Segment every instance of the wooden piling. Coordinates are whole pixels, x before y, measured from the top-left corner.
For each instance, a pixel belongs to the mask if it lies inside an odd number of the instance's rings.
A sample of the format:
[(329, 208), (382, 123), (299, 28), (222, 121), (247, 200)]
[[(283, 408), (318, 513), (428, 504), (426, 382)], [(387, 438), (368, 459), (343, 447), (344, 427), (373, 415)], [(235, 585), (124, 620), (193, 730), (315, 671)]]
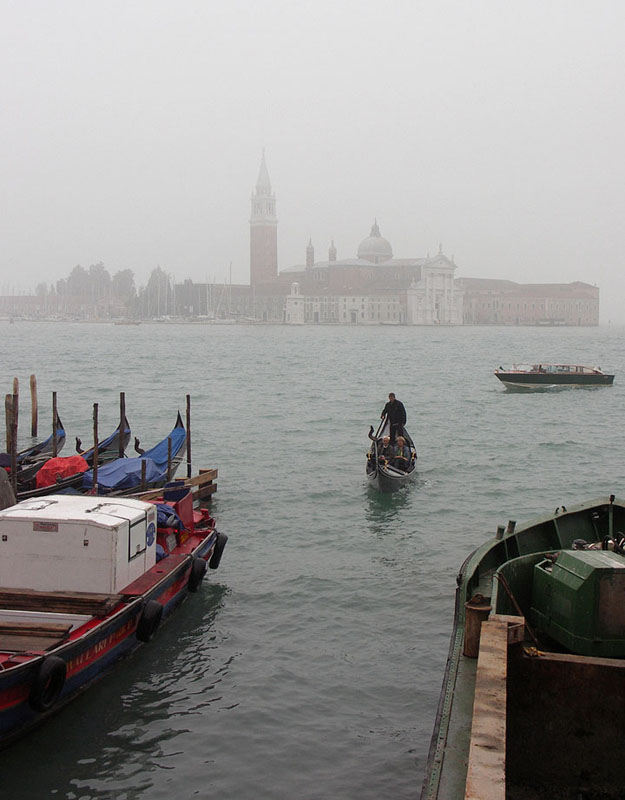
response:
[(168, 437), (168, 441), (167, 464), (167, 482), (169, 483), (171, 480), (172, 444), (171, 437)]
[(192, 473), (191, 450), (191, 424), (190, 413), (191, 401), (189, 393), (186, 397), (186, 418), (187, 440), (187, 478), (191, 478)]
[(141, 491), (145, 490), (146, 486), (146, 470), (147, 464), (146, 460), (142, 457), (141, 464)]
[(119, 458), (123, 457), (125, 448), (124, 444), (124, 440), (125, 422), (126, 417), (125, 396), (125, 392), (120, 392), (120, 432), (119, 441), (118, 456)]
[(6, 452), (10, 454), (11, 450), (12, 424), (13, 413), (12, 408), (12, 394), (5, 394), (5, 410), (6, 432)]
[(37, 437), (38, 418), (37, 382), (36, 377), (33, 373), (30, 377), (31, 409), (31, 437)]
[(57, 397), (56, 392), (52, 392), (52, 414), (53, 432), (52, 455), (54, 457), (56, 457), (58, 453), (58, 446), (57, 437), (58, 427), (57, 404)]
[(97, 492), (98, 462), (99, 458), (98, 445), (98, 403), (94, 403), (93, 408), (93, 433), (94, 441), (93, 464), (93, 485)]
[(13, 412), (14, 422), (16, 431), (18, 427), (19, 405), (19, 381), (17, 377), (14, 377), (13, 382)]
[(16, 394), (11, 395), (6, 395), (5, 402), (5, 406), (7, 425), (7, 450), (10, 456), (10, 474), (11, 486), (14, 494), (17, 495), (17, 421), (15, 412), (16, 404)]

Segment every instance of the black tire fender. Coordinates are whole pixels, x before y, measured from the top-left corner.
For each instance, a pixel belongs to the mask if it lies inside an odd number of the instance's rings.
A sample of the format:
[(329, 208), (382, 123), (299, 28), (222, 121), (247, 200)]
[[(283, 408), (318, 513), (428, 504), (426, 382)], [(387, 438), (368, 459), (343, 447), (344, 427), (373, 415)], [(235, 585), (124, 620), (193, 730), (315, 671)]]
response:
[(202, 581), (206, 573), (207, 565), (206, 560), (200, 557), (195, 557), (192, 561), (187, 587), (189, 592), (195, 593), (199, 588)]
[(214, 549), (209, 562), (209, 569), (216, 570), (219, 566), (222, 555), (228, 539), (228, 536), (224, 533), (216, 532), (216, 541)]
[(45, 657), (38, 670), (29, 695), (29, 704), (35, 711), (44, 712), (50, 709), (57, 700), (63, 688), (66, 679), (67, 667), (65, 661), (57, 656), (50, 655)]
[(163, 608), (162, 604), (154, 600), (148, 600), (145, 604), (140, 615), (135, 633), (137, 639), (142, 642), (149, 642), (155, 632), (159, 626), (163, 613)]

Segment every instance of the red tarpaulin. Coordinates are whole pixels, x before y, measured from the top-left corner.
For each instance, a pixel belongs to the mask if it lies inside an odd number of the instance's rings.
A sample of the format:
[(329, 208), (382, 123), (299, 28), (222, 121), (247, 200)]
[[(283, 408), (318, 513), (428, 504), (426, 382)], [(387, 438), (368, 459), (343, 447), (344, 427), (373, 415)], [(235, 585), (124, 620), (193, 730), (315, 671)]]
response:
[(46, 462), (39, 470), (36, 475), (36, 487), (40, 488), (53, 485), (59, 480), (84, 472), (89, 468), (87, 461), (79, 455), (53, 458)]

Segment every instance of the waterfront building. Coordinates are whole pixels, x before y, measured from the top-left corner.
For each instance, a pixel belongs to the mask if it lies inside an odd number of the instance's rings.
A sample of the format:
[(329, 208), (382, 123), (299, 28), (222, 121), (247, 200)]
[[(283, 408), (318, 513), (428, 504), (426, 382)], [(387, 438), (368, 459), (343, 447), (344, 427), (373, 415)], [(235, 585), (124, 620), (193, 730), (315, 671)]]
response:
[(394, 258), (391, 245), (381, 234), (376, 220), (370, 234), (359, 244), (356, 257), (337, 261), (334, 241), (330, 246), (327, 261), (315, 262), (312, 242), (307, 246), (305, 266), (296, 266), (279, 273), (282, 279), (290, 276), (291, 290), (285, 301), (285, 323), (290, 324), (308, 323), (429, 325), (434, 324), (460, 324), (462, 320), (461, 296), (455, 289), (454, 281), (455, 263), (440, 251), (433, 257), (417, 258)]
[(455, 283), (463, 295), (463, 324), (531, 325), (595, 326), (599, 324), (599, 288), (580, 281), (564, 284), (521, 284), (506, 280), (470, 278), (458, 278)]

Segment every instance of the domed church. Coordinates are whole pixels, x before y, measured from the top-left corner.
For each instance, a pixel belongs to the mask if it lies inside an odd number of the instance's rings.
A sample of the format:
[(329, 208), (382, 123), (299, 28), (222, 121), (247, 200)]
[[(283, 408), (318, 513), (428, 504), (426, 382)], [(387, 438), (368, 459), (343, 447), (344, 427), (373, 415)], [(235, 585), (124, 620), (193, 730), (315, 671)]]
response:
[(419, 325), (442, 324), (462, 324), (461, 295), (454, 290), (455, 263), (443, 254), (441, 246), (435, 257), (415, 258), (394, 258), (391, 243), (382, 236), (376, 219), (369, 234), (359, 245), (356, 257), (337, 261), (334, 240), (329, 248), (327, 261), (315, 261), (312, 240), (306, 247), (306, 266), (295, 266), (280, 273), (280, 280), (291, 279), (291, 290), (285, 302), (285, 322), (292, 324), (311, 322), (332, 322), (342, 324), (398, 324)]
[(386, 239), (382, 237), (376, 220), (372, 226), (370, 235), (360, 243), (357, 253), (358, 259), (363, 259), (377, 264), (392, 259), (393, 255), (391, 245)]

